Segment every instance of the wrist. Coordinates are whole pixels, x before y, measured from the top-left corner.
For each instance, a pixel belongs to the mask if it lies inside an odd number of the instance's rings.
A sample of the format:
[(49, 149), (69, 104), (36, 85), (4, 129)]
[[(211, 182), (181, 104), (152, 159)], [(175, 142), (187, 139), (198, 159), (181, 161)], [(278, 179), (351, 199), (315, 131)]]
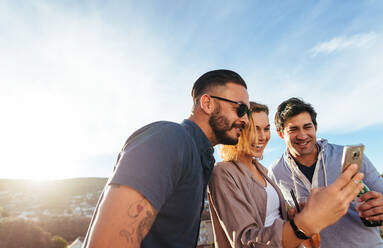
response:
[(312, 221), (312, 218), (308, 218), (305, 214), (303, 210), (302, 212), (298, 214), (293, 218), (296, 225), (299, 229), (303, 231), (305, 235), (310, 237), (315, 234), (320, 232), (320, 230), (316, 225), (314, 221)]
[(291, 219), (290, 221), (290, 225), (295, 235), (298, 239), (305, 240), (309, 239), (310, 237), (306, 235), (306, 233), (301, 229), (297, 227), (294, 221), (294, 219)]

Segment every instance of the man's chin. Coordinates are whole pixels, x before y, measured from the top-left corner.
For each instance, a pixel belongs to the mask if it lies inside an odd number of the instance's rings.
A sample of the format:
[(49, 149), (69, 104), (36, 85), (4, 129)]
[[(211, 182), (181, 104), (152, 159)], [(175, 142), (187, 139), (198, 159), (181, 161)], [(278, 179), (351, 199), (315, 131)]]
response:
[(239, 141), (238, 137), (231, 137), (225, 136), (227, 137), (221, 137), (219, 140), (219, 144), (228, 145), (237, 145), (238, 143), (238, 139)]
[(237, 145), (238, 143), (238, 139), (233, 140), (235, 139), (231, 139), (229, 140), (225, 140), (227, 141), (223, 144), (228, 145)]
[(310, 155), (312, 153), (312, 149), (295, 149), (297, 155), (300, 156)]

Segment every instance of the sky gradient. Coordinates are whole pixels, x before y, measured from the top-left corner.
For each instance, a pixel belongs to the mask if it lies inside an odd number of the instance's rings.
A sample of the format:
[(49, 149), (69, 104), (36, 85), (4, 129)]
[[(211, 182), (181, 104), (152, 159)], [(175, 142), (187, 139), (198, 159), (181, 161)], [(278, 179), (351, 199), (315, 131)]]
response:
[(276, 134), (273, 120), (277, 104), (290, 97), (297, 96), (312, 104), (318, 113), (318, 138), (327, 138), (330, 142), (340, 144), (365, 144), (365, 152), (379, 172), (383, 174), (383, 155), (381, 151), (383, 136), (383, 96), (383, 1), (240, 1), (104, 1), (1, 1), (0, 6), (0, 105), (1, 111), (0, 134), (0, 178), (18, 178), (51, 179), (75, 177), (109, 177), (119, 151), (129, 135), (141, 126), (157, 120), (181, 121), (189, 116), (192, 104), (190, 93), (194, 80), (209, 70), (224, 68), (238, 72), (247, 82), (250, 99), (269, 105), (272, 137), (264, 155), (263, 164), (267, 167), (281, 155), (285, 148), (284, 143)]

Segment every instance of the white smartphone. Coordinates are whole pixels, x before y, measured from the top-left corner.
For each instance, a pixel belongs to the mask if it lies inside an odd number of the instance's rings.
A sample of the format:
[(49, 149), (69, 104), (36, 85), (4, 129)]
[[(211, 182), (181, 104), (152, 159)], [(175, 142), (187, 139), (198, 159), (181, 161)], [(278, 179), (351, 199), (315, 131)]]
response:
[(361, 144), (359, 145), (345, 146), (343, 150), (342, 165), (342, 171), (344, 171), (349, 165), (353, 163), (358, 165), (358, 172), (360, 172), (361, 171), (363, 155), (364, 149), (364, 145)]

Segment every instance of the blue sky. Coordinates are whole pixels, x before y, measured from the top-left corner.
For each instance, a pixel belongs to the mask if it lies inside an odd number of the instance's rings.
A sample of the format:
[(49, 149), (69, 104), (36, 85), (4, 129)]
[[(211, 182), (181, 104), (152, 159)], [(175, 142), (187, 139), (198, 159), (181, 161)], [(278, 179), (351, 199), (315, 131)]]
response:
[[(365, 151), (380, 173), (383, 173), (383, 156), (381, 152), (383, 133), (382, 97), (383, 87), (383, 2), (377, 1), (145, 1), (1, 1), (0, 6), (0, 104), (1, 108), (0, 137), (0, 169), (2, 178), (42, 178), (47, 179), (96, 176), (105, 177), (110, 175), (118, 153), (127, 137), (136, 129), (152, 121), (161, 120), (181, 121), (189, 116), (192, 104), (190, 93), (192, 85), (199, 76), (209, 70), (220, 68), (232, 69), (241, 74), (248, 84), (250, 99), (267, 104), (271, 110), (271, 122), (278, 104), (289, 97), (298, 96), (313, 104), (318, 113), (318, 137), (328, 138), (330, 142), (341, 144), (365, 143)], [(265, 153), (263, 163), (267, 167), (282, 154), (285, 145), (272, 128), (273, 135)]]

